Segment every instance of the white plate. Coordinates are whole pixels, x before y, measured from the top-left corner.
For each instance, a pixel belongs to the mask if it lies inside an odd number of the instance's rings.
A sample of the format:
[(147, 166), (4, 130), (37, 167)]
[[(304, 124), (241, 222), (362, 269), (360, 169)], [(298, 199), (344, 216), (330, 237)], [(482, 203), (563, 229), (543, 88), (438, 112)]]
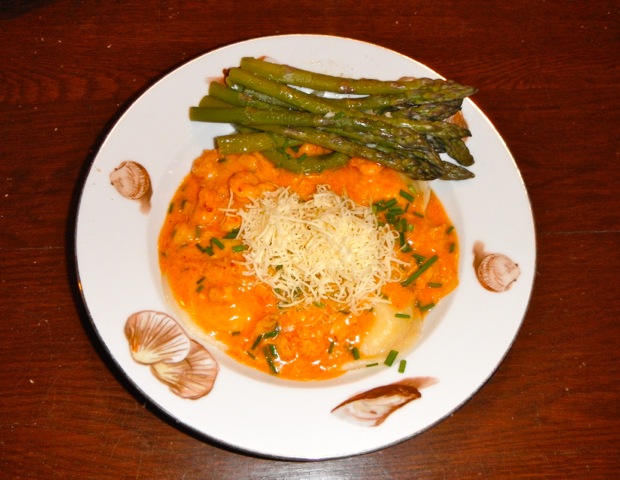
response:
[[(206, 92), (209, 80), (221, 76), (223, 69), (237, 65), (242, 56), (264, 56), (302, 68), (345, 76), (393, 79), (405, 76), (440, 77), (428, 68), (392, 50), (350, 39), (313, 35), (288, 35), (254, 39), (215, 50), (191, 61), (159, 80), (122, 115), (98, 151), (84, 184), (79, 207), (75, 236), (78, 275), (83, 299), (95, 329), (108, 352), (123, 373), (154, 404), (174, 420), (215, 441), (256, 455), (292, 459), (322, 459), (340, 457), (377, 450), (415, 436), (452, 413), (479, 389), (499, 365), (519, 330), (531, 293), (536, 259), (534, 226), (528, 196), (512, 156), (491, 123), (469, 99), (463, 109), (473, 135), (467, 142), (476, 160), (474, 179), (461, 182), (434, 181), (432, 185), (457, 227), (461, 249), (459, 287), (428, 316), (420, 343), (407, 357), (407, 372), (401, 375), (396, 368), (380, 368), (365, 376), (346, 375), (336, 381), (309, 383), (284, 382), (262, 374), (250, 374), (213, 349), (221, 368), (214, 387), (208, 395), (194, 401), (178, 397), (152, 375), (149, 368), (132, 360), (123, 328), (128, 315), (139, 310), (171, 311), (163, 297), (157, 258), (156, 240), (172, 195), (194, 160), (205, 148), (213, 148), (213, 136), (232, 131), (229, 126), (189, 122), (188, 107), (197, 103)], [(380, 426), (366, 427), (344, 421), (330, 412), (336, 405), (357, 393), (409, 377), (428, 376), (438, 379), (438, 383), (422, 391), (422, 397), (397, 410)], [(487, 251), (504, 253), (520, 265), (521, 276), (510, 290), (495, 294), (480, 287), (473, 269), (475, 242), (483, 242)], [(111, 184), (109, 175), (124, 160), (134, 160), (147, 168), (153, 185), (150, 213), (144, 214), (137, 202), (123, 198)]]

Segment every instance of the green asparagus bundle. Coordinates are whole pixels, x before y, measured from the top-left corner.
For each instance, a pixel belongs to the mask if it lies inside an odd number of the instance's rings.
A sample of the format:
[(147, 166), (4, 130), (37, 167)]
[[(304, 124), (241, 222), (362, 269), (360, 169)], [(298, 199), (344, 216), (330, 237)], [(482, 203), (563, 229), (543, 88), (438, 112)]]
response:
[[(240, 66), (227, 71), (224, 83), (212, 82), (207, 93), (197, 106), (190, 107), (190, 120), (205, 122), (228, 123), (236, 125), (237, 133), (216, 138), (217, 147), (223, 154), (259, 151), (278, 166), (295, 172), (310, 173), (344, 165), (351, 156), (360, 157), (377, 162), (420, 180), (460, 180), (474, 177), (466, 167), (473, 165), (474, 160), (464, 140), (471, 135), (468, 129), (450, 122), (449, 118), (460, 110), (463, 99), (475, 93), (475, 89), (451, 81), (420, 78), (391, 81), (346, 78), (316, 73), (259, 59), (246, 57), (241, 60)], [(286, 150), (302, 143), (310, 143), (332, 150), (332, 154), (310, 157), (292, 158)], [(442, 152), (457, 162), (443, 161)], [(326, 91), (339, 95), (325, 96)]]

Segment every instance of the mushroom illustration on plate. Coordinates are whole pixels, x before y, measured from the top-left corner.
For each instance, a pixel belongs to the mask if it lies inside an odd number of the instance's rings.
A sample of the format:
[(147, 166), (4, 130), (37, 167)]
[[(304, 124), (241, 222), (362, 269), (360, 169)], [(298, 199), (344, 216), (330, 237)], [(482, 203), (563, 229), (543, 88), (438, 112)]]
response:
[(134, 161), (124, 161), (110, 173), (110, 181), (120, 195), (126, 198), (140, 202), (142, 212), (147, 214), (150, 210), (150, 202), (152, 194), (152, 188), (150, 178), (146, 169), (140, 164)]
[(206, 395), (212, 390), (220, 367), (208, 350), (188, 336), (175, 319), (165, 313), (149, 310), (145, 310), (134, 313), (128, 317), (125, 326), (125, 334), (129, 343), (131, 356), (137, 362), (151, 367), (151, 371), (156, 378), (169, 387), (171, 391), (182, 398), (197, 399)]
[(519, 266), (510, 258), (507, 255), (499, 253), (489, 253), (484, 251), (484, 247), (481, 242), (477, 242), (474, 246), (474, 267), (478, 280), (483, 287), (490, 291), (497, 292), (503, 292), (509, 290), (519, 277), (521, 272)]

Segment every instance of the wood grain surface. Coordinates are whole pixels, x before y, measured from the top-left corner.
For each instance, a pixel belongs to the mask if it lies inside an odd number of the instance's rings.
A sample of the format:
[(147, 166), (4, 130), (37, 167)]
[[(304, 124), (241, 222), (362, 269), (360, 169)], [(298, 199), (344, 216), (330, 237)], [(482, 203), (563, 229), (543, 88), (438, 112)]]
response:
[[(270, 479), (617, 478), (620, 471), (620, 181), (620, 20), (618, 1), (507, 0), (487, 2), (471, 0), (421, 2), (401, 1), (200, 1), (146, 0), (134, 1), (4, 1), (0, 3), (0, 444), (0, 478)], [(76, 202), (82, 178), (104, 136), (125, 108), (158, 78), (188, 60), (220, 46), (255, 37), (291, 33), (319, 33), (351, 37), (385, 46), (417, 59), (447, 77), (480, 88), (474, 100), (497, 127), (515, 157), (531, 199), (537, 233), (538, 257), (534, 291), (521, 331), (499, 370), (470, 401), (448, 418), (417, 437), (375, 453), (329, 461), (291, 462), (257, 458), (205, 441), (162, 417), (116, 370), (94, 336), (77, 292), (72, 243)]]

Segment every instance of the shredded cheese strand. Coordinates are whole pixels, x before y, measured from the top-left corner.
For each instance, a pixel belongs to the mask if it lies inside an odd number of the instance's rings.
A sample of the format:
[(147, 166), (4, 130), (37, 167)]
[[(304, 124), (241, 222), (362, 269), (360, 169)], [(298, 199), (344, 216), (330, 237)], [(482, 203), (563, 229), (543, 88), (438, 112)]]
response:
[(302, 201), (299, 196), (283, 187), (265, 194), (237, 212), (242, 221), (238, 236), (247, 246), (244, 255), (248, 275), (254, 275), (262, 282), (270, 286), (283, 306), (318, 303), (328, 299), (346, 305), (354, 314), (370, 306), (373, 302), (384, 301), (381, 297), (381, 289), (388, 282), (397, 281), (399, 274), (398, 265), (408, 265), (395, 256), (395, 244), (399, 234), (386, 225), (379, 225), (371, 207), (358, 205), (346, 196), (335, 195), (325, 184), (317, 187), (316, 193), (306, 201)]

